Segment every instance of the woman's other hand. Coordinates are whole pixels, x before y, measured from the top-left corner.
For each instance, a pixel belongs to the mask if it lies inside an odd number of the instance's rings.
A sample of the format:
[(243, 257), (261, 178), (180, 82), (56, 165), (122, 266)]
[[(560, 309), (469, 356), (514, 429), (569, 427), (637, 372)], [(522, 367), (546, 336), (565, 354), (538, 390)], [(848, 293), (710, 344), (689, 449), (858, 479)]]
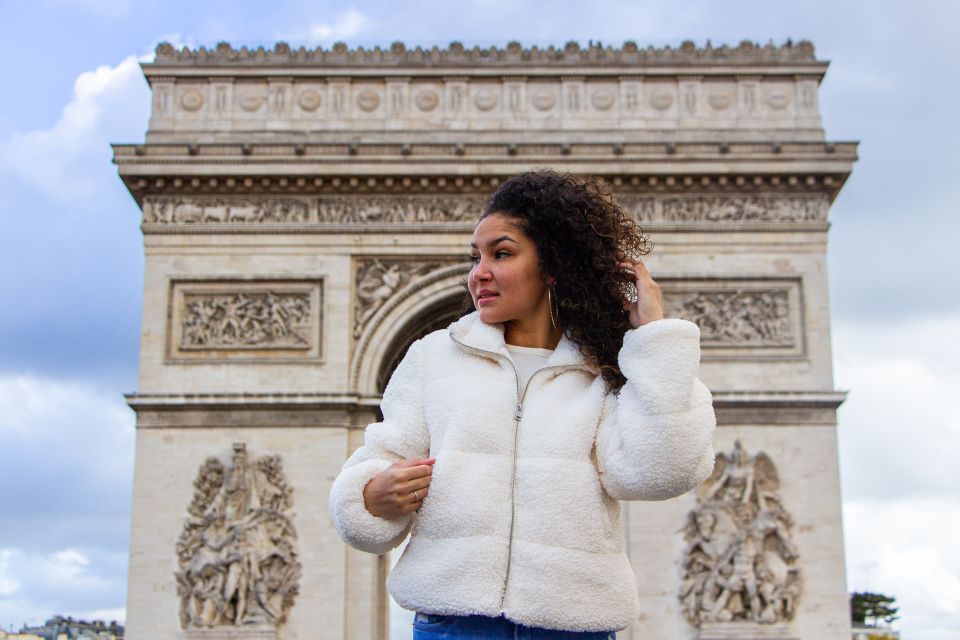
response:
[(435, 458), (399, 460), (376, 476), (365, 486), (363, 494), (366, 509), (373, 515), (388, 519), (397, 519), (419, 509), (428, 492)]
[(653, 321), (663, 319), (663, 311), (661, 301), (661, 293), (659, 285), (655, 282), (644, 264), (639, 260), (626, 262), (621, 262), (620, 266), (634, 277), (637, 294), (637, 300), (624, 303), (623, 308), (629, 311), (630, 325), (635, 328)]

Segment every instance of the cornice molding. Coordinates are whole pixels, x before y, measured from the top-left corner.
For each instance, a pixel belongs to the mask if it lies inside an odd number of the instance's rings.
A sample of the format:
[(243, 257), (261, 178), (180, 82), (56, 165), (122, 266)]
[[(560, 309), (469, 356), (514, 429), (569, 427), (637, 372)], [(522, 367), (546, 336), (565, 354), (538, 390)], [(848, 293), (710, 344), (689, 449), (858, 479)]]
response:
[[(135, 393), (126, 395), (128, 404), (137, 414), (137, 428), (283, 428), (365, 428), (369, 421), (374, 421), (381, 398), (375, 396), (361, 396), (353, 394), (310, 394), (256, 393), (193, 394)], [(722, 426), (748, 425), (753, 426), (836, 426), (836, 410), (846, 398), (846, 392), (834, 391), (713, 391), (713, 398), (718, 424)]]
[(395, 42), (388, 48), (351, 48), (341, 41), (329, 48), (292, 48), (287, 42), (279, 42), (271, 49), (242, 47), (236, 48), (222, 41), (212, 48), (205, 47), (176, 49), (167, 41), (156, 46), (154, 66), (187, 66), (206, 65), (229, 66), (299, 66), (306, 65), (383, 67), (408, 66), (514, 66), (520, 64), (547, 64), (553, 66), (608, 66), (612, 64), (686, 64), (707, 65), (804, 63), (825, 66), (824, 62), (816, 59), (813, 44), (808, 41), (760, 44), (745, 40), (735, 46), (713, 46), (708, 40), (702, 47), (689, 40), (681, 43), (679, 47), (640, 47), (635, 41), (628, 41), (619, 47), (590, 42), (586, 48), (574, 40), (561, 47), (525, 47), (518, 42), (510, 42), (506, 47), (466, 48), (461, 42), (453, 42), (446, 48), (408, 47), (405, 43)]

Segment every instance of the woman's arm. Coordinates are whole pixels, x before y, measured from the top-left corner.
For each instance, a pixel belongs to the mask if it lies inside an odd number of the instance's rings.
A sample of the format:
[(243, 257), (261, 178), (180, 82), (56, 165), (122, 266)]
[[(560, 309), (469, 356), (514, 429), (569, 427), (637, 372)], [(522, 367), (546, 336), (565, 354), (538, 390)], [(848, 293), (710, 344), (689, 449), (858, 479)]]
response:
[(680, 495), (695, 487), (709, 476), (714, 466), (713, 435), (716, 424), (711, 393), (696, 377), (699, 364), (699, 328), (688, 320), (664, 319), (649, 322), (627, 332), (619, 356), (619, 365), (627, 381), (618, 394), (607, 394), (596, 437), (597, 458), (602, 486), (612, 498), (622, 500), (664, 500)]
[(364, 445), (357, 449), (344, 463), (330, 490), (330, 512), (337, 532), (345, 542), (362, 551), (380, 554), (398, 546), (406, 536), (412, 523), (412, 513), (398, 519), (387, 519), (372, 515), (366, 508), (364, 502), (364, 487), (376, 476), (399, 460), (425, 457), (429, 449), (429, 437), (423, 410), (424, 348), (421, 340), (412, 344), (388, 383), (381, 405), (384, 418), (382, 422), (370, 424), (366, 429)]

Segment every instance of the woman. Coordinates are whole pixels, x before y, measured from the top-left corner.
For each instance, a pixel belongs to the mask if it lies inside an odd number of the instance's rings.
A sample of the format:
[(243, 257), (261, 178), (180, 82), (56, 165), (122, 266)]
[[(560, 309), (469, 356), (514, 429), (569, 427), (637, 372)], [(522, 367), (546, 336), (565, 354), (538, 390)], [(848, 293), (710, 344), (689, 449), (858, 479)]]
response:
[(611, 638), (639, 615), (636, 581), (625, 552), (618, 500), (661, 500), (678, 496), (702, 482), (713, 469), (712, 435), (715, 425), (711, 394), (696, 377), (699, 361), (699, 329), (688, 321), (663, 318), (659, 288), (639, 258), (649, 250), (641, 231), (596, 183), (550, 172), (530, 172), (507, 180), (494, 194), (473, 233), (467, 290), (476, 311), (413, 343), (393, 375), (382, 399), (383, 421), (366, 427), (365, 442), (346, 462), (332, 487), (330, 508), (337, 531), (352, 547), (383, 554), (412, 536), (386, 583), (398, 604), (415, 611), (414, 638), (537, 638)]

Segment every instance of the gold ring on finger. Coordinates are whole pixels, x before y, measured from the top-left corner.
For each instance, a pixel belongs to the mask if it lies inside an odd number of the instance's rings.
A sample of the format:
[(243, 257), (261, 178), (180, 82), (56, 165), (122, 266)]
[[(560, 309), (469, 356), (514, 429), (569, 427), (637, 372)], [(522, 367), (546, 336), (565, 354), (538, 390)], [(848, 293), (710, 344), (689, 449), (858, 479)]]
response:
[(417, 490), (414, 490), (414, 494), (417, 502), (418, 501), (420, 500)]

